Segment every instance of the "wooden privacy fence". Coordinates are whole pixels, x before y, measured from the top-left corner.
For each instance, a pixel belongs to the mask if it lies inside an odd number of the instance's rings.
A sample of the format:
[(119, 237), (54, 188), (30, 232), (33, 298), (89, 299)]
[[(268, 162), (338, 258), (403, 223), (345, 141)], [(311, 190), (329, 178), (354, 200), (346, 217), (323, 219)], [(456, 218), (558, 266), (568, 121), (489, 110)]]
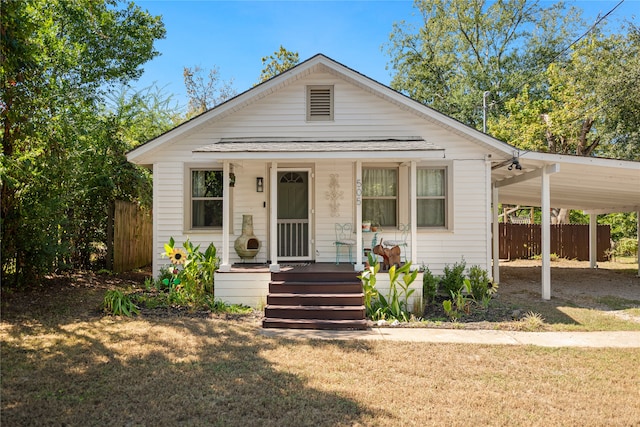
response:
[[(541, 224), (508, 224), (500, 223), (499, 228), (499, 255), (501, 259), (513, 259), (530, 258), (537, 255), (541, 255)], [(561, 258), (574, 259), (585, 261), (589, 260), (589, 225), (568, 225), (550, 225), (550, 252), (556, 254)], [(610, 227), (606, 225), (597, 225), (597, 261), (604, 261), (608, 259), (607, 252), (610, 248)]]
[(116, 272), (122, 272), (145, 266), (151, 264), (152, 260), (152, 242), (153, 238), (152, 215), (149, 210), (140, 208), (137, 204), (123, 201), (116, 201), (113, 212), (113, 245), (112, 254), (113, 264), (111, 269)]

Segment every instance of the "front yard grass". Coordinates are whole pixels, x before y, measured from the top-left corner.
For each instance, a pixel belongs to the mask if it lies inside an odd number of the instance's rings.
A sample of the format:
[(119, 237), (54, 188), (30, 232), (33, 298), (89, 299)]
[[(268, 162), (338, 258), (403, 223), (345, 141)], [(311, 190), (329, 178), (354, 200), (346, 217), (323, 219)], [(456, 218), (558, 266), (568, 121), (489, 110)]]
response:
[(640, 402), (638, 394), (640, 354), (639, 349), (595, 349), (384, 342), (291, 340), (261, 336), (256, 322), (228, 321), (208, 318), (170, 317), (98, 317), (86, 319), (55, 316), (22, 317), (18, 320), (3, 319), (0, 330), (2, 345), (1, 425), (100, 425), (280, 426), (513, 425), (637, 425), (640, 421)]

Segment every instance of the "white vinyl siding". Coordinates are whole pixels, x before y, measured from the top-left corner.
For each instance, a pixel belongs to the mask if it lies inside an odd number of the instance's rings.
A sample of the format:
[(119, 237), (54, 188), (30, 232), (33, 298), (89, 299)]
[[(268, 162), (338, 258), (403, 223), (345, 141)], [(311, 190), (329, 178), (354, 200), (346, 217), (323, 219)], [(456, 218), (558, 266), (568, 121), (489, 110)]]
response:
[(333, 95), (334, 87), (329, 85), (325, 86), (307, 86), (307, 121), (332, 121), (334, 116), (333, 99)]

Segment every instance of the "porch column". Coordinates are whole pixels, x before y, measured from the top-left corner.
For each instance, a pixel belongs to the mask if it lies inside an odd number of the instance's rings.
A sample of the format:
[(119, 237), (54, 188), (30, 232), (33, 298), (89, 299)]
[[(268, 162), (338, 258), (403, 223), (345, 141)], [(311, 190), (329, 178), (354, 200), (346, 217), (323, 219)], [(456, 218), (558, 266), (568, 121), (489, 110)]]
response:
[(493, 266), (493, 281), (496, 283), (500, 283), (499, 270), (499, 241), (500, 237), (499, 232), (499, 211), (498, 207), (499, 203), (499, 191), (494, 182), (492, 185), (492, 204), (491, 208), (492, 212), (491, 216), (492, 218), (492, 244)]
[(550, 181), (550, 174), (552, 169), (548, 166), (542, 170), (541, 198), (542, 222), (541, 230), (542, 246), (542, 299), (546, 300), (550, 300), (551, 296), (550, 267)]
[(597, 268), (597, 214), (589, 214), (589, 250), (590, 268)]
[(230, 249), (230, 235), (229, 237), (230, 229), (230, 180), (229, 176), (230, 170), (230, 166), (229, 161), (223, 161), (223, 211), (222, 215), (223, 219), (222, 224), (222, 261), (218, 271), (227, 272), (231, 269), (229, 253)]
[(418, 269), (418, 263), (417, 256), (418, 250), (417, 239), (417, 161), (410, 161), (410, 223), (411, 255), (412, 270)]
[(355, 190), (356, 198), (355, 228), (356, 236), (356, 262), (354, 266), (355, 271), (359, 272), (364, 270), (364, 264), (363, 260), (364, 254), (362, 238), (362, 162), (357, 159), (355, 166), (356, 186)]
[(277, 162), (272, 162), (271, 164), (269, 186), (270, 212), (269, 214), (270, 218), (270, 227), (269, 238), (270, 256), (271, 260), (270, 269), (271, 272), (280, 272), (277, 257), (278, 242), (277, 207), (278, 203), (277, 202)]

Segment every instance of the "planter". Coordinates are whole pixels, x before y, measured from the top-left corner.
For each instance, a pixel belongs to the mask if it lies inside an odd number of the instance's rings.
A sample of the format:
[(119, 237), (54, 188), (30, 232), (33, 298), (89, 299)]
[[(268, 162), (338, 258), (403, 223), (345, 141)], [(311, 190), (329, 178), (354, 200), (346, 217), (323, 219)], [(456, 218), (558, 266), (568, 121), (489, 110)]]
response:
[(371, 222), (369, 221), (363, 221), (362, 224), (362, 231), (367, 232), (371, 231)]

